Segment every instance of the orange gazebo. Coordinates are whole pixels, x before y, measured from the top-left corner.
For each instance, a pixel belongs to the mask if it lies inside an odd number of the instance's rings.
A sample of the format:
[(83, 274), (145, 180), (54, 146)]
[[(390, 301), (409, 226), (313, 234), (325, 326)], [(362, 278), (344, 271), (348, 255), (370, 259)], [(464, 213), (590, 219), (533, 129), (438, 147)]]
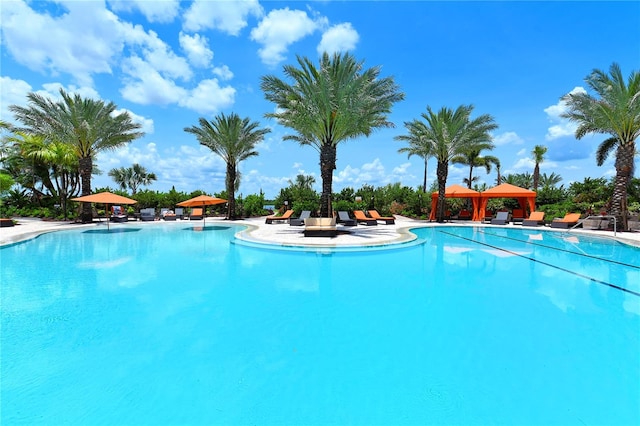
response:
[[(479, 207), (480, 193), (471, 189), (455, 184), (445, 188), (445, 198), (471, 198), (473, 208), (472, 217), (472, 221), (482, 220), (478, 218), (479, 212)], [(439, 193), (437, 191), (432, 193), (432, 203), (430, 216), (430, 220), (436, 220), (436, 211)]]
[(494, 187), (480, 193), (480, 204), (478, 214), (478, 220), (483, 220), (488, 200), (491, 198), (516, 198), (520, 206), (526, 213), (528, 209), (529, 213), (535, 211), (535, 205), (536, 193), (537, 192), (506, 183)]

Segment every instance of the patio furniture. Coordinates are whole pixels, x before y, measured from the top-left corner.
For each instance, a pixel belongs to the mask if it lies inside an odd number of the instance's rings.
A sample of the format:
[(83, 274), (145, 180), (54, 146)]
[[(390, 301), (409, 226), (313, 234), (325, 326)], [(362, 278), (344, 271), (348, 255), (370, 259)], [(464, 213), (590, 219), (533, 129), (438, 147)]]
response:
[(176, 208), (175, 210), (175, 214), (177, 218), (182, 220), (184, 217), (184, 208)]
[(551, 222), (550, 226), (553, 228), (558, 228), (567, 229), (576, 225), (580, 219), (580, 213), (568, 213), (562, 218), (556, 218)]
[(525, 216), (525, 210), (523, 209), (513, 209), (511, 217), (511, 220), (515, 223), (519, 222), (523, 222), (526, 217)]
[(143, 221), (154, 221), (155, 219), (155, 209), (153, 208), (146, 208), (140, 210), (140, 220)]
[(545, 213), (540, 211), (535, 211), (530, 214), (529, 218), (523, 220), (522, 222), (522, 226), (540, 226), (545, 224), (544, 219)]
[(363, 223), (368, 226), (377, 225), (377, 220), (373, 218), (369, 217), (366, 216), (364, 212), (359, 210), (355, 210), (354, 212), (355, 220), (359, 223)]
[(269, 216), (266, 217), (265, 223), (267, 224), (271, 224), (274, 222), (279, 222), (291, 220), (290, 219), (294, 211), (291, 209), (285, 212), (282, 216), (273, 215)]
[(378, 221), (384, 221), (386, 225), (391, 224), (395, 224), (395, 218), (392, 216), (389, 217), (385, 216), (381, 216), (376, 210), (372, 209), (373, 210), (368, 210), (368, 213), (370, 216)]
[(291, 218), (289, 222), (290, 226), (301, 226), (305, 224), (305, 220), (311, 217), (311, 211), (305, 210), (306, 211), (302, 211), (302, 212), (298, 218)]
[(356, 220), (351, 218), (348, 213), (347, 211), (338, 211), (338, 214), (337, 223), (340, 223), (345, 226), (354, 226), (358, 225)]
[(509, 212), (505, 211), (501, 211), (496, 213), (496, 217), (492, 219), (490, 223), (493, 225), (505, 225), (509, 223)]
[(203, 218), (203, 209), (201, 208), (192, 208), (190, 213), (189, 218), (191, 220), (202, 220)]
[(309, 218), (305, 220), (304, 237), (335, 237), (337, 234), (336, 218)]
[(121, 206), (112, 206), (111, 211), (112, 209), (112, 214), (110, 218), (111, 221), (116, 222), (126, 222), (128, 221), (128, 217)]

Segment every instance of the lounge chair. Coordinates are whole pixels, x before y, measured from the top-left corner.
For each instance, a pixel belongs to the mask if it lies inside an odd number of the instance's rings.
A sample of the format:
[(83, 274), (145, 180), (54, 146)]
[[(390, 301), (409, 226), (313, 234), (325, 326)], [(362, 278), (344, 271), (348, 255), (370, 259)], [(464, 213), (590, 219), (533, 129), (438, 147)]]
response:
[(537, 211), (535, 211), (530, 214), (529, 218), (523, 220), (522, 222), (522, 226), (540, 226), (545, 224), (544, 220), (545, 212)]
[(289, 222), (290, 226), (301, 226), (305, 224), (305, 220), (311, 217), (311, 211), (305, 210), (306, 211), (302, 211), (302, 212), (298, 218), (291, 218)]
[(580, 213), (568, 213), (562, 218), (556, 218), (551, 222), (550, 226), (553, 228), (562, 228), (567, 229), (571, 227), (576, 225), (580, 219)]
[(192, 208), (190, 213), (189, 218), (191, 220), (202, 220), (203, 218), (203, 209), (201, 208)]
[(357, 221), (349, 216), (348, 212), (344, 211), (338, 211), (338, 214), (337, 223), (340, 223), (345, 226), (355, 226), (357, 225)]
[(358, 210), (354, 210), (355, 221), (356, 219), (357, 223), (363, 223), (368, 226), (377, 225), (377, 220), (373, 218), (369, 217), (367, 217), (363, 211)]
[(143, 221), (154, 221), (155, 219), (155, 209), (153, 208), (146, 208), (140, 210), (140, 220)]
[(335, 237), (337, 234), (336, 218), (309, 218), (305, 220), (304, 237)]
[(501, 211), (496, 213), (496, 217), (492, 219), (490, 223), (493, 225), (505, 225), (509, 223), (509, 217), (510, 213), (506, 211)]
[(389, 217), (385, 216), (381, 216), (377, 211), (372, 209), (373, 210), (368, 210), (368, 212), (370, 216), (378, 221), (384, 221), (386, 225), (387, 224), (395, 224), (395, 218), (392, 216)]
[(162, 209), (166, 211), (164, 211), (162, 217), (165, 221), (175, 221), (177, 217), (175, 213), (172, 210), (168, 209)]
[(109, 219), (114, 222), (126, 222), (128, 221), (128, 217), (124, 211), (121, 206), (111, 206), (112, 214)]
[(274, 222), (289, 221), (294, 211), (291, 209), (285, 212), (282, 216), (273, 215), (266, 217), (265, 223), (267, 224), (271, 224)]
[(522, 209), (513, 209), (511, 218), (513, 222), (513, 223), (520, 222), (524, 221), (525, 217), (525, 211)]
[(176, 208), (175, 210), (175, 214), (177, 218), (182, 220), (184, 216), (184, 209), (182, 208)]

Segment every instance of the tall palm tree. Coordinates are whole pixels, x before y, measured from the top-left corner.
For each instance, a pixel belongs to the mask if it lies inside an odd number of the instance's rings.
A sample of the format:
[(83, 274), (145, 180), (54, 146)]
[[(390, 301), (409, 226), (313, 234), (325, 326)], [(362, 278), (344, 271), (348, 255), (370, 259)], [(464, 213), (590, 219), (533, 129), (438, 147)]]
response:
[(468, 179), (465, 179), (468, 185), (468, 189), (472, 187), (472, 182), (476, 180), (473, 176), (474, 167), (484, 167), (488, 175), (491, 172), (492, 166), (499, 162), (498, 158), (494, 156), (488, 155), (484, 157), (480, 156), (481, 151), (486, 150), (492, 150), (495, 146), (489, 141), (476, 144), (475, 145), (464, 150), (459, 154), (455, 155), (451, 160), (452, 163), (468, 165), (470, 169)]
[(627, 188), (634, 171), (634, 157), (636, 153), (635, 141), (640, 134), (640, 72), (632, 71), (626, 83), (618, 63), (613, 63), (609, 69), (609, 74), (595, 68), (584, 80), (598, 97), (585, 93), (570, 93), (561, 98), (569, 108), (561, 116), (579, 124), (574, 134), (577, 140), (589, 134), (603, 134), (611, 136), (599, 145), (596, 155), (596, 163), (600, 167), (615, 149), (616, 155), (615, 163), (616, 173), (613, 193), (611, 199), (612, 214), (622, 219), (623, 229), (627, 230)]
[(425, 194), (427, 190), (428, 163), (428, 159), (433, 156), (430, 150), (431, 146), (423, 141), (420, 135), (415, 135), (410, 133), (406, 135), (399, 135), (393, 138), (396, 140), (408, 142), (408, 146), (399, 149), (398, 153), (407, 153), (409, 158), (414, 155), (421, 157), (424, 161), (424, 169), (422, 189)]
[(540, 164), (544, 161), (545, 157), (544, 157), (547, 151), (547, 147), (540, 145), (536, 145), (532, 151), (532, 154), (535, 164), (533, 175), (533, 190), (537, 191), (539, 183), (540, 175)]
[[(133, 122), (131, 117), (127, 112), (115, 113), (117, 106), (112, 102), (106, 103), (100, 100), (82, 98), (79, 94), (69, 94), (60, 88), (61, 101), (56, 102), (49, 98), (35, 93), (28, 93), (28, 105), (24, 107), (15, 105), (9, 107), (16, 119), (25, 126), (21, 131), (41, 135), (47, 139), (66, 143), (73, 147), (74, 153), (78, 160), (82, 195), (89, 195), (91, 191), (91, 179), (93, 171), (93, 162), (98, 153), (119, 148), (145, 134), (137, 131), (142, 125)], [(92, 220), (90, 203), (83, 203), (82, 221), (87, 222)]]
[(146, 168), (135, 162), (132, 167), (124, 168), (126, 167), (115, 168), (109, 171), (108, 175), (113, 178), (115, 182), (119, 185), (122, 190), (130, 189), (132, 194), (135, 195), (139, 186), (147, 186), (157, 179), (156, 175), (151, 172), (147, 172)]
[(423, 121), (418, 119), (404, 123), (409, 135), (420, 135), (437, 160), (438, 196), (437, 219), (441, 223), (444, 219), (445, 193), (449, 162), (456, 156), (476, 146), (480, 146), (491, 141), (490, 132), (498, 127), (493, 118), (487, 114), (482, 115), (474, 119), (469, 118), (473, 110), (473, 105), (461, 105), (455, 111), (445, 107), (441, 108), (436, 114), (428, 105), (427, 112), (421, 114)]
[(290, 65), (284, 66), (284, 74), (294, 83), (290, 84), (272, 75), (262, 77), (261, 88), (265, 94), (266, 99), (276, 104), (277, 112), (266, 114), (266, 117), (274, 118), (281, 124), (294, 130), (297, 134), (284, 136), (283, 140), (291, 140), (303, 145), (311, 145), (319, 151), (322, 186), (320, 214), (324, 217), (331, 216), (331, 204), (333, 172), (336, 167), (337, 145), (341, 142), (372, 134), (373, 129), (393, 127), (393, 123), (386, 120), (394, 103), (405, 98), (391, 77), (380, 78), (380, 67), (364, 69), (363, 64), (347, 53), (330, 56), (324, 52), (317, 68), (309, 59), (297, 56), (299, 68)]
[(501, 168), (501, 164), (499, 160), (495, 163), (497, 175), (496, 180), (496, 185), (500, 185), (502, 183)]
[(227, 219), (236, 219), (235, 204), (235, 193), (239, 185), (239, 176), (238, 167), (239, 163), (250, 157), (259, 155), (255, 147), (271, 129), (259, 129), (260, 124), (256, 122), (251, 122), (249, 118), (241, 119), (237, 114), (231, 113), (228, 117), (223, 113), (209, 121), (204, 118), (199, 119), (200, 126), (184, 127), (184, 131), (195, 135), (200, 144), (207, 147), (222, 158), (226, 164), (226, 174), (225, 183), (228, 200)]

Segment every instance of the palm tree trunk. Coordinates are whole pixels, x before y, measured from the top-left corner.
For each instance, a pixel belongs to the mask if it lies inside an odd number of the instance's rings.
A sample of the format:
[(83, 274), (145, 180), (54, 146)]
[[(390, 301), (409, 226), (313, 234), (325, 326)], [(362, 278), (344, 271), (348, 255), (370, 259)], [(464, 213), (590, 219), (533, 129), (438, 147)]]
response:
[(627, 217), (627, 190), (629, 182), (633, 172), (635, 149), (635, 142), (628, 142), (626, 143), (620, 143), (616, 153), (616, 175), (614, 184), (614, 188), (612, 196), (612, 214), (622, 225), (623, 230), (628, 230)]
[(468, 182), (468, 188), (471, 189), (473, 174), (473, 165), (470, 165), (470, 170)]
[(235, 219), (235, 192), (236, 170), (236, 165), (228, 161), (227, 165), (226, 178), (226, 186), (228, 201), (227, 220)]
[[(92, 163), (92, 156), (87, 156), (79, 159), (79, 169), (81, 180), (81, 192), (82, 196), (90, 195), (92, 190), (91, 189)], [(93, 218), (91, 206), (91, 203), (83, 203), (81, 217), (82, 223), (88, 223), (92, 222)]]
[(426, 156), (424, 159), (424, 168), (423, 187), (423, 192), (426, 193), (427, 189), (427, 184), (428, 166), (428, 159)]
[(537, 191), (539, 183), (539, 177), (540, 173), (539, 164), (537, 161), (534, 168), (533, 177), (533, 190), (536, 191)]
[(437, 222), (441, 223), (444, 222), (445, 204), (446, 181), (448, 174), (448, 162), (438, 161), (437, 167), (438, 189), (437, 217)]
[(320, 216), (323, 217), (332, 217), (332, 208), (331, 204), (333, 171), (336, 167), (336, 146), (328, 143), (322, 145), (320, 155), (320, 169), (322, 181), (322, 190), (321, 197)]

